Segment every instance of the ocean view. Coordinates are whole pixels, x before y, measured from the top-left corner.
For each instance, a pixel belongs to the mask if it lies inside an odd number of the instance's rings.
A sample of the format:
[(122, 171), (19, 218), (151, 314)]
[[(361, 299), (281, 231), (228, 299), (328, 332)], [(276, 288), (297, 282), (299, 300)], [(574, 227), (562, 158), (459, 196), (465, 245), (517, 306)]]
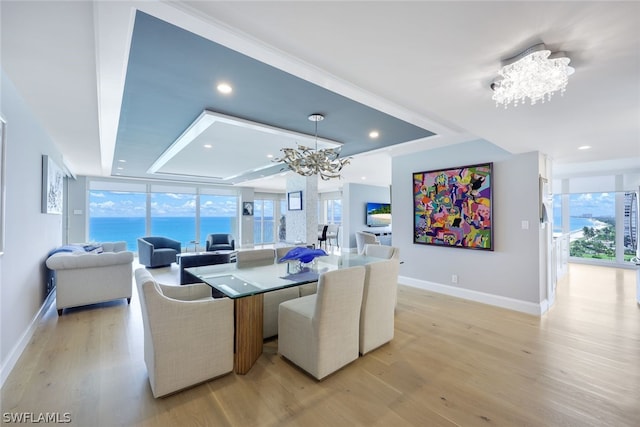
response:
[[(570, 221), (569, 232), (574, 232), (582, 230), (585, 226), (590, 227), (594, 227), (595, 223), (593, 218), (579, 217), (570, 217)], [(562, 233), (562, 226), (560, 217), (554, 217), (554, 226), (553, 233)]]
[[(137, 238), (145, 235), (145, 217), (91, 217), (89, 224), (89, 240), (94, 242), (117, 241), (126, 241), (127, 249), (131, 251), (137, 251)], [(195, 217), (156, 217), (151, 219), (151, 235), (168, 237), (181, 242), (183, 248), (187, 247), (188, 243), (196, 239)], [(200, 243), (203, 248), (207, 234), (214, 233), (232, 233), (237, 241), (237, 217), (200, 217)], [(265, 224), (264, 236), (273, 236), (273, 219), (265, 218)], [(260, 230), (260, 222), (256, 221), (254, 227), (254, 241), (259, 244), (261, 239)], [(265, 238), (269, 242), (274, 240)], [(192, 243), (189, 248), (193, 250)]]

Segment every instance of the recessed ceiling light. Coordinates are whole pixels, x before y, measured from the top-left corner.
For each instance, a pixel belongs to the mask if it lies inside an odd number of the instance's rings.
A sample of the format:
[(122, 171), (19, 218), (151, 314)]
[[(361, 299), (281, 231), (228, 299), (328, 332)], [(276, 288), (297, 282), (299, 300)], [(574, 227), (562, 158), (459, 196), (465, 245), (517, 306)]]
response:
[(126, 163), (126, 160), (122, 159), (119, 159), (118, 162), (122, 163)]
[(117, 170), (122, 170), (125, 168), (121, 167), (117, 167)]
[(210, 144), (204, 144), (203, 147), (208, 149), (212, 148), (212, 145)]
[(578, 147), (579, 150), (587, 150), (591, 148), (591, 146), (587, 145), (582, 146)]
[(268, 158), (272, 158), (275, 157), (271, 154), (267, 154), (266, 158), (267, 157)]
[(361, 179), (362, 180), (366, 180), (366, 176), (362, 176)]
[(217, 89), (220, 93), (227, 94), (231, 93), (233, 89), (232, 86), (227, 83), (220, 83), (219, 85), (218, 83)]
[(374, 139), (379, 137), (379, 132), (376, 130), (374, 130), (369, 133), (369, 137)]

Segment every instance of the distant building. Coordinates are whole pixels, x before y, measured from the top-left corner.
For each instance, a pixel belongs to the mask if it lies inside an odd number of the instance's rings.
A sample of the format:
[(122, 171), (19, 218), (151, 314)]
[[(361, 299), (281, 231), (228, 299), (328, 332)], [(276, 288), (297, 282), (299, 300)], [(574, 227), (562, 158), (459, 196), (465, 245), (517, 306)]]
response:
[[(624, 204), (624, 225), (625, 247), (632, 249), (637, 249), (638, 239), (638, 195), (634, 191), (629, 193), (625, 193)], [(628, 241), (626, 236), (629, 236)]]

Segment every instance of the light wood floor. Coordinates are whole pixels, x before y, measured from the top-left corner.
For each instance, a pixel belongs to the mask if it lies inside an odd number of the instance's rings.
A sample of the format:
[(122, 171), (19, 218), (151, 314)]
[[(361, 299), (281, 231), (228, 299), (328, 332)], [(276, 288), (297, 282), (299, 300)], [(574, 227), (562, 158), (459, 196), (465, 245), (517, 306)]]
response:
[[(128, 307), (124, 301), (68, 311), (59, 319), (52, 306), (2, 390), (2, 412), (69, 412), (74, 426), (355, 426), (640, 426), (640, 309), (635, 300), (635, 271), (571, 264), (569, 278), (559, 284), (556, 305), (541, 318), (400, 286), (395, 339), (321, 382), (312, 379), (277, 355), (277, 341), (268, 342), (259, 361), (246, 376), (229, 375), (160, 400), (152, 399), (143, 358), (143, 339), (140, 310), (136, 294)], [(174, 271), (157, 272), (171, 279)]]

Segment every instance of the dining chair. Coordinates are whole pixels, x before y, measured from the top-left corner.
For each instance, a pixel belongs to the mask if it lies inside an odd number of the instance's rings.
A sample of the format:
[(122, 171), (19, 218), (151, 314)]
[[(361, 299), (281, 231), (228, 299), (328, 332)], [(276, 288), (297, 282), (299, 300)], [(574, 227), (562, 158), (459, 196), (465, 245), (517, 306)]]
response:
[(362, 265), (323, 273), (319, 277), (317, 294), (283, 302), (280, 306), (278, 321), (279, 326), (278, 351), (281, 355), (317, 379), (320, 380), (358, 358), (359, 348), (359, 325), (365, 274), (365, 269)]
[(157, 398), (229, 373), (233, 370), (234, 348), (234, 303), (228, 298), (212, 299), (211, 288), (204, 284), (195, 284), (179, 286), (170, 286), (157, 283), (145, 268), (136, 269), (135, 276), (142, 312), (144, 336), (144, 357), (153, 396)]
[(318, 228), (318, 238), (319, 248), (322, 248), (323, 242), (326, 250), (326, 248), (328, 226), (329, 225), (319, 225)]
[(259, 266), (273, 264), (275, 261), (275, 255), (276, 253), (274, 249), (255, 249), (251, 250), (242, 250), (237, 253), (236, 260), (236, 264), (238, 268)]
[(394, 319), (399, 269), (399, 260), (395, 258), (370, 263), (365, 265), (365, 275), (359, 331), (359, 353), (363, 355), (375, 349), (392, 340), (394, 336)]
[(366, 244), (364, 248), (364, 255), (371, 257), (387, 259), (396, 258), (394, 259), (399, 259), (399, 248), (391, 246), (371, 244)]
[(380, 243), (375, 235), (371, 233), (363, 232), (355, 232), (357, 251), (360, 255), (364, 254), (364, 248), (366, 244), (374, 244), (379, 245)]
[(338, 249), (339, 247), (338, 236), (339, 229), (339, 225), (337, 224), (328, 224), (327, 229), (326, 238), (329, 243), (329, 246), (332, 247), (334, 242), (336, 246)]
[[(299, 297), (299, 289), (296, 287), (292, 287), (264, 293), (263, 298), (263, 339), (272, 337), (278, 334), (278, 307), (282, 302)], [(238, 268), (275, 264), (276, 260), (276, 250), (272, 249), (257, 249), (253, 250), (238, 251), (236, 263)]]

